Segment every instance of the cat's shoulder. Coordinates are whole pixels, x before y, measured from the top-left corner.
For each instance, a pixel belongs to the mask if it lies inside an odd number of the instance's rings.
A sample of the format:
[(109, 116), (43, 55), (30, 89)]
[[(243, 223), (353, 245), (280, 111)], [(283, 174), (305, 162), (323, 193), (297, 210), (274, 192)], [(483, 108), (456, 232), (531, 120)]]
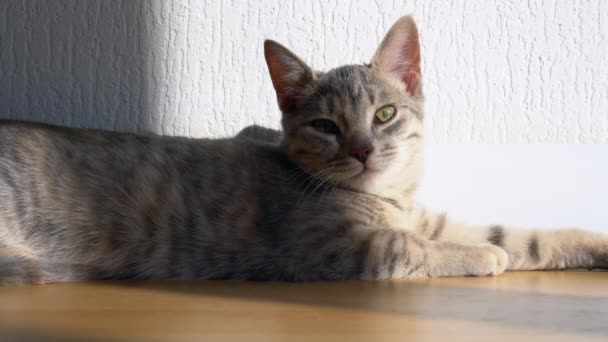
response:
[(272, 172), (295, 172), (299, 169), (289, 157), (283, 145), (271, 141), (247, 138), (241, 136), (232, 141), (238, 146), (237, 148), (243, 160), (249, 160), (249, 162), (261, 171)]
[(281, 131), (257, 125), (251, 125), (244, 128), (236, 135), (235, 139), (245, 140), (276, 145), (280, 143), (283, 137), (283, 133)]

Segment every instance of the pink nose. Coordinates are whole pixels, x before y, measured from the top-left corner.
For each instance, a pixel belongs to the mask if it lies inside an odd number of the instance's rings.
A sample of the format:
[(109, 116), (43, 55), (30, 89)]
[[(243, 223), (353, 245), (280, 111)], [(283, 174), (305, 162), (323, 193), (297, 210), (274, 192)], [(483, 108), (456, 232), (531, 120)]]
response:
[(351, 156), (358, 160), (362, 163), (365, 164), (369, 156), (373, 150), (374, 149), (370, 146), (363, 146), (361, 147), (353, 148), (350, 153)]

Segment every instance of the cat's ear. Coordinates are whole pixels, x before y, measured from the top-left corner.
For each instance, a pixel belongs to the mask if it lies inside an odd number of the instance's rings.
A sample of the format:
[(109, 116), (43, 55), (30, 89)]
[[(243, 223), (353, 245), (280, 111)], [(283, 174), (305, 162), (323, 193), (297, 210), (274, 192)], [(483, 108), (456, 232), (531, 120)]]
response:
[(417, 94), (421, 89), (421, 61), (418, 30), (414, 20), (411, 16), (403, 16), (392, 26), (377, 49), (372, 60), (372, 65), (382, 71), (398, 79), (407, 86), (407, 91), (413, 94)]
[(276, 42), (271, 40), (264, 41), (264, 52), (270, 75), (277, 97), (280, 109), (284, 112), (288, 112), (293, 109), (297, 98), (305, 87), (313, 80), (314, 74), (311, 68), (293, 53), (283, 46)]

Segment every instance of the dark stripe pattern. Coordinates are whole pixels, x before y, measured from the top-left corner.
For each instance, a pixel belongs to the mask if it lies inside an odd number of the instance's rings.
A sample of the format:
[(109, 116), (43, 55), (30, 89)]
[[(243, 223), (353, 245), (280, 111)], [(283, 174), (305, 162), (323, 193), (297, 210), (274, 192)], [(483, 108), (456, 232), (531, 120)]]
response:
[(494, 225), (496, 226), (491, 227), (489, 233), (489, 235), (487, 239), (488, 242), (499, 247), (504, 247), (504, 227), (499, 225)]
[(438, 240), (441, 236), (445, 228), (446, 222), (446, 215), (444, 214), (439, 216), (438, 221), (433, 232), (430, 237), (430, 240)]
[(533, 262), (538, 263), (540, 260), (539, 246), (539, 242), (538, 237), (534, 236), (529, 240), (528, 245), (528, 254), (530, 258)]

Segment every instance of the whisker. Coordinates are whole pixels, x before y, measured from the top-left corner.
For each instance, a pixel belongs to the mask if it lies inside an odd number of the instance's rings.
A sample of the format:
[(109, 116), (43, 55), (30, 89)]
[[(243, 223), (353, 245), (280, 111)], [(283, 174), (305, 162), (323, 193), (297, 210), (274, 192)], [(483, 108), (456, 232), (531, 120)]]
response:
[(325, 195), (327, 193), (331, 193), (335, 188), (338, 183), (341, 179), (335, 176), (335, 174), (334, 173), (329, 179), (328, 185), (321, 195), (320, 200), (321, 201)]
[[(297, 202), (297, 206), (299, 206), (305, 202), (312, 193), (312, 192), (317, 191), (316, 190), (324, 181), (322, 177), (331, 172), (332, 172), (332, 168), (331, 167), (327, 167), (327, 168), (321, 170), (310, 176), (308, 180), (309, 180), (308, 184), (307, 184), (299, 198)], [(315, 187), (308, 195), (306, 195), (307, 191), (310, 187), (315, 181), (320, 181), (320, 184)], [(305, 196), (304, 200), (301, 199)]]
[(304, 200), (304, 202), (308, 200), (308, 198), (322, 186), (329, 178), (323, 178), (319, 183), (308, 195)]

